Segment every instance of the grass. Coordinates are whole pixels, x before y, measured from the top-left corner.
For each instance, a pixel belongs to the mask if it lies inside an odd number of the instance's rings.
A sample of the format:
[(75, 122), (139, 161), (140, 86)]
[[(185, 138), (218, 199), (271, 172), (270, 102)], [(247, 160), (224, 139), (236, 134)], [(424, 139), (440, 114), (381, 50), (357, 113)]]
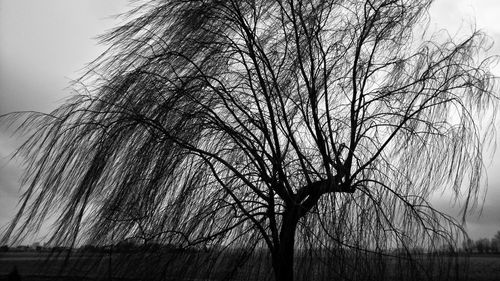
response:
[[(116, 281), (153, 280), (161, 277), (165, 280), (177, 280), (180, 275), (185, 280), (198, 280), (199, 273), (211, 270), (210, 280), (221, 280), (230, 272), (225, 272), (225, 268), (230, 268), (232, 262), (236, 262), (236, 259), (203, 263), (194, 259), (204, 259), (204, 255), (194, 255), (190, 253), (178, 255), (166, 254), (161, 256), (153, 255), (145, 257), (137, 257), (137, 255), (119, 254), (113, 255), (110, 262), (109, 255), (103, 254), (96, 255), (80, 253), (68, 259), (65, 255), (53, 256), (48, 260), (50, 253), (24, 252), (0, 253), (0, 281), (7, 280), (7, 275), (16, 267), (23, 281), (46, 281), (50, 280), (61, 281), (75, 281), (112, 280)], [(500, 280), (500, 255), (484, 255), (482, 256), (472, 256), (467, 263), (463, 257), (459, 261), (462, 268), (468, 265), (469, 271), (468, 280), (479, 281), (495, 281)], [(250, 277), (246, 272), (250, 272), (257, 267), (268, 267), (268, 261), (260, 259), (255, 259), (248, 269), (240, 268), (240, 273), (235, 275), (238, 280), (272, 280), (271, 271), (267, 268), (256, 270), (262, 276), (257, 276), (253, 272)], [(401, 270), (401, 266), (393, 263), (385, 280), (399, 280), (396, 273)], [(189, 265), (197, 262), (201, 264), (207, 264), (207, 266), (194, 268)], [(300, 268), (298, 268), (297, 278), (300, 276)], [(306, 275), (303, 280), (308, 280)]]

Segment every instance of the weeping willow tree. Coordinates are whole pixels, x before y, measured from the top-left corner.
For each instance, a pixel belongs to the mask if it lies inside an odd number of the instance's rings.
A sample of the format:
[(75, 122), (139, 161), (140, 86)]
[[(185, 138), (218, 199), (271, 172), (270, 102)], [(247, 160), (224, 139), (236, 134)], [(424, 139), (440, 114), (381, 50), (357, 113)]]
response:
[[(412, 278), (444, 278), (430, 269), (445, 265), (434, 253), (445, 247), (456, 247), (464, 233), (460, 223), (431, 206), (429, 199), (433, 193), (447, 191), (464, 205), (464, 214), (476, 203), (484, 169), (481, 149), (492, 137), (480, 129), (491, 116), (495, 106), (494, 80), (489, 70), (492, 60), (480, 58), (488, 42), (479, 31), (455, 41), (443, 33), (426, 38), (424, 24), (431, 0), (235, 1), (138, 1), (124, 24), (101, 37), (110, 48), (89, 67), (89, 71), (74, 85), (75, 96), (50, 114), (22, 113), (9, 115), (28, 136), (18, 152), (26, 162), (25, 191), (19, 211), (4, 238), (18, 239), (37, 230), (48, 216), (58, 217), (51, 233), (51, 242), (68, 245), (102, 245), (125, 239), (195, 249), (208, 258), (184, 262), (185, 272), (211, 261), (215, 271), (222, 268), (235, 278), (258, 276), (240, 272), (261, 267), (254, 266), (256, 253), (265, 253), (271, 280), (367, 279), (387, 278), (390, 270), (405, 260)], [(411, 254), (418, 247), (430, 256), (425, 259)], [(232, 268), (222, 260), (236, 257), (238, 261)], [(166, 265), (157, 269), (167, 275)]]

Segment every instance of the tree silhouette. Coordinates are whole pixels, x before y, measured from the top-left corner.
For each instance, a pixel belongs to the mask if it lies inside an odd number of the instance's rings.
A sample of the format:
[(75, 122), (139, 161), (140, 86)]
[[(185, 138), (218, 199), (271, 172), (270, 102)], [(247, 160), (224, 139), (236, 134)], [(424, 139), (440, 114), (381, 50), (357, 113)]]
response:
[[(74, 84), (75, 96), (50, 114), (20, 113), (9, 115), (28, 136), (18, 152), (26, 161), (26, 189), (22, 204), (5, 237), (19, 238), (37, 229), (45, 218), (54, 213), (58, 218), (51, 237), (53, 243), (72, 244), (78, 243), (99, 244), (132, 239), (207, 251), (199, 262), (189, 261), (193, 268), (211, 261), (221, 269), (221, 260), (235, 258), (229, 277), (251, 269), (257, 253), (269, 258), (275, 280), (346, 278), (362, 279), (385, 278), (393, 259), (412, 266), (398, 268), (398, 272), (410, 271), (415, 279), (426, 273), (430, 280), (435, 272), (421, 270), (422, 260), (410, 253), (418, 248), (429, 254), (446, 247), (455, 247), (463, 236), (459, 222), (433, 208), (427, 200), (433, 192), (447, 190), (464, 202), (464, 215), (475, 204), (483, 173), (482, 148), (493, 136), (481, 130), (481, 125), (491, 125), (496, 100), (489, 66), (493, 59), (480, 59), (488, 41), (479, 31), (456, 42), (443, 33), (425, 38), (425, 17), (432, 0), (310, 1), (140, 1), (128, 15), (129, 21), (100, 38), (111, 47), (89, 67), (89, 72)], [(438, 257), (430, 254), (424, 262), (435, 263)]]
[(491, 241), (490, 243), (492, 252), (499, 253), (500, 251), (500, 231), (498, 231), (493, 237), (492, 239), (491, 237)]
[(491, 248), (491, 244), (489, 239), (485, 238), (481, 238), (475, 242), (476, 244), (476, 249), (477, 249), (479, 253), (486, 253), (490, 252)]

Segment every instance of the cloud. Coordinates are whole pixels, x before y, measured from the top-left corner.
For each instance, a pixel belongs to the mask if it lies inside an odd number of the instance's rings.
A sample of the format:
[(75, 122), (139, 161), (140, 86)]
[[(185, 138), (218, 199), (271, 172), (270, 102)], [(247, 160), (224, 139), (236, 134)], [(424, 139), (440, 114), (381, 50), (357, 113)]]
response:
[[(104, 46), (97, 46), (95, 38), (117, 23), (108, 17), (126, 10), (127, 0), (88, 0), (84, 1), (46, 0), (44, 1), (0, 1), (0, 115), (10, 112), (30, 110), (48, 112), (56, 108), (60, 101), (69, 94), (68, 85), (69, 80), (79, 77), (78, 71), (104, 51)], [(10, 155), (21, 142), (10, 136), (10, 132), (5, 129), (4, 121), (0, 120), (0, 229), (10, 220), (15, 213), (20, 195), (19, 178), (23, 171), (19, 161), (9, 161)]]
[(19, 180), (22, 173), (22, 169), (19, 162), (14, 160), (10, 160), (12, 154), (17, 145), (14, 139), (9, 137), (9, 133), (4, 130), (0, 132), (0, 230), (12, 218), (15, 213), (17, 204), (20, 197), (20, 187)]
[[(492, 178), (488, 178), (489, 186), (487, 190), (483, 186), (482, 192), (479, 196), (476, 208), (472, 209), (470, 213), (466, 216), (466, 229), (470, 237), (474, 240), (481, 238), (491, 238), (498, 231), (500, 231), (500, 204), (497, 199), (500, 198), (500, 188), (498, 177), (497, 177), (492, 180)], [(432, 205), (437, 209), (457, 219), (457, 221), (461, 221), (464, 198), (456, 202), (451, 199), (451, 194), (447, 192), (434, 195), (431, 200)]]
[(32, 110), (49, 111), (56, 107), (58, 101), (67, 95), (69, 91), (65, 89), (70, 79), (79, 78), (81, 69), (105, 50), (105, 46), (98, 46), (95, 37), (114, 25), (117, 21), (105, 17), (113, 14), (117, 14), (125, 9), (127, 0), (92, 0), (82, 1), (48, 0), (46, 1), (1, 1), (0, 14), (0, 114), (13, 110)]
[[(125, 11), (127, 0), (88, 0), (84, 1), (46, 0), (44, 1), (0, 1), (0, 114), (15, 110), (35, 110), (47, 112), (56, 107), (58, 101), (67, 95), (68, 77), (74, 78), (78, 77), (77, 71), (103, 51), (103, 47), (96, 46), (95, 37), (114, 25), (116, 21), (110, 20), (109, 16)], [(500, 25), (498, 25), (498, 11), (500, 11), (500, 2), (496, 0), (473, 1), (469, 0), (444, 0), (434, 2), (431, 14), (433, 20), (430, 27), (449, 28), (452, 35), (462, 27), (466, 31), (474, 22), (497, 42), (492, 49), (492, 53), (500, 54)], [(8, 136), (8, 132), (0, 128), (0, 227), (14, 214), (19, 195), (19, 177), (23, 171), (17, 162), (8, 162), (7, 157), (19, 143)], [(477, 215), (468, 218), (468, 227), (473, 238), (490, 237), (500, 228), (500, 203), (496, 202), (500, 195), (500, 160), (498, 155), (489, 169), (489, 190), (485, 199), (482, 216), (477, 219)], [(458, 214), (458, 207), (450, 207), (448, 201), (438, 201), (437, 206), (453, 215)], [(500, 76), (500, 66), (495, 72)]]

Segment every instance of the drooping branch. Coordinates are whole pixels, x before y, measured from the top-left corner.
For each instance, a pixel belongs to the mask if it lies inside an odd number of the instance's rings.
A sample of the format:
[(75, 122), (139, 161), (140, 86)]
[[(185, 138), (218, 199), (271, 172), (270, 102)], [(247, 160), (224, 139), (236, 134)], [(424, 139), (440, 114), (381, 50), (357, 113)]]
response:
[[(392, 255), (408, 263), (408, 276), (419, 276), (412, 263), (419, 263), (408, 255), (419, 246), (433, 254), (445, 246), (456, 246), (464, 233), (459, 224), (427, 203), (432, 192), (450, 189), (456, 197), (466, 193), (466, 210), (471, 206), (483, 182), (482, 148), (493, 135), (485, 135), (476, 117), (495, 111), (497, 95), (489, 67), (494, 60), (477, 58), (486, 46), (486, 37), (477, 31), (458, 43), (450, 39), (423, 41), (414, 35), (416, 24), (422, 20), (432, 1), (342, 1), (289, 1), (145, 1), (129, 14), (129, 22), (100, 38), (111, 47), (89, 67), (89, 72), (74, 84), (75, 97), (48, 115), (11, 115), (28, 137), (18, 154), (26, 159), (26, 190), (20, 210), (4, 237), (17, 237), (38, 227), (47, 216), (54, 215), (58, 218), (52, 241), (63, 244), (87, 243), (104, 244), (140, 237), (152, 243), (181, 245), (195, 251), (201, 248), (211, 249), (198, 260), (199, 267), (223, 257), (230, 260), (235, 251), (242, 250), (245, 261), (261, 247), (268, 247), (276, 276), (298, 276), (292, 266), (302, 264), (301, 270), (311, 278), (363, 279), (368, 276), (387, 277), (384, 258), (374, 259), (372, 255), (384, 255), (399, 248), (407, 254)], [(429, 263), (437, 261), (437, 255), (429, 255)], [(286, 262), (277, 262), (286, 255)]]

